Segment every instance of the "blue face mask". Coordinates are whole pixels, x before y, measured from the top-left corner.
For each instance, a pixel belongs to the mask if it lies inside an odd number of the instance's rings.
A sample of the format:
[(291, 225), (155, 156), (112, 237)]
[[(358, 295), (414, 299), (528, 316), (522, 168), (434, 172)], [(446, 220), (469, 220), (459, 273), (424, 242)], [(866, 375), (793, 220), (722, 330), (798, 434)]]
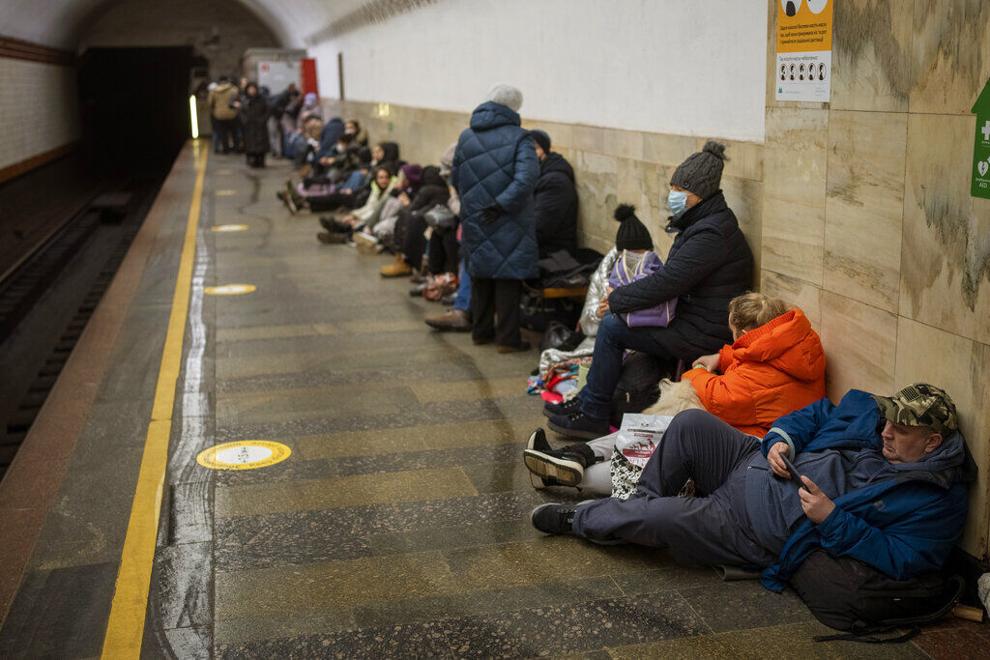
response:
[(679, 191), (671, 190), (668, 195), (667, 200), (667, 205), (669, 209), (674, 216), (677, 216), (684, 212), (687, 207), (687, 200), (688, 194), (684, 191)]

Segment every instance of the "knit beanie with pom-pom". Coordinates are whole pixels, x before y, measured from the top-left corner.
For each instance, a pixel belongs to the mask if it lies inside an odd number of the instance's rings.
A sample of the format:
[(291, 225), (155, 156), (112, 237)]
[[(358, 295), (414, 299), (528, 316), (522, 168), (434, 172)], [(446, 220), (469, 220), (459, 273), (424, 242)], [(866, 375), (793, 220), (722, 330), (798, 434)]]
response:
[(652, 239), (648, 230), (635, 214), (635, 207), (630, 205), (622, 204), (615, 209), (614, 217), (620, 224), (615, 240), (617, 250), (653, 250), (653, 245)]
[(729, 160), (724, 156), (726, 145), (713, 141), (707, 141), (702, 150), (689, 156), (675, 171), (670, 180), (670, 184), (679, 186), (684, 189), (695, 194), (703, 200), (720, 190), (720, 182), (724, 165), (724, 161)]

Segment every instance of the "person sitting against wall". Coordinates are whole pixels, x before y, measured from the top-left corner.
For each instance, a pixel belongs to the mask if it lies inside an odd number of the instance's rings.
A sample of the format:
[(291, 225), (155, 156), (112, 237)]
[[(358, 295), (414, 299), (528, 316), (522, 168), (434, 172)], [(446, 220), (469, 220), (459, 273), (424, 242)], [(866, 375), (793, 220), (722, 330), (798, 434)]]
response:
[(490, 92), (487, 100), (473, 111), (469, 126), (459, 137), (452, 170), (452, 182), (461, 199), (462, 245), (472, 282), (471, 299), (472, 339), (475, 344), (495, 343), (497, 351), (503, 353), (529, 350), (529, 343), (522, 340), (520, 330), (521, 317), (520, 306), (523, 281), (538, 276), (538, 251), (535, 227), (535, 205), (533, 194), (539, 174), (539, 166), (532, 139), (527, 139), (518, 112), (522, 104), (522, 94), (518, 89), (505, 85), (496, 85)]
[(379, 214), (378, 220), (373, 226), (353, 235), (354, 243), (360, 253), (375, 254), (382, 252), (388, 246), (394, 245), (394, 235), (397, 222), (401, 211), (411, 205), (422, 182), (423, 168), (417, 164), (408, 163), (400, 167), (394, 188), (387, 196)]
[(562, 250), (572, 255), (577, 251), (577, 239), (578, 199), (573, 168), (563, 156), (551, 150), (551, 137), (543, 130), (531, 130), (530, 134), (533, 140), (537, 157), (540, 163), (540, 173), (534, 193), (535, 203), (536, 232), (540, 259)]
[[(575, 505), (549, 503), (535, 508), (529, 518), (536, 529), (547, 534), (568, 534), (605, 544), (623, 542), (668, 549), (676, 561), (762, 569), (763, 586), (779, 592), (813, 551), (824, 548), (830, 556), (853, 558), (894, 579), (905, 579), (940, 570), (962, 535), (968, 511), (967, 484), (975, 479), (976, 467), (959, 430), (956, 408), (948, 393), (927, 383), (916, 383), (888, 397), (851, 389), (836, 406), (825, 398), (777, 420), (761, 442), (704, 411), (692, 410), (676, 415), (644, 469), (635, 494), (627, 500), (608, 498)], [(694, 481), (694, 496), (677, 497), (687, 480)]]
[(363, 147), (367, 147), (369, 143), (368, 134), (367, 132), (356, 119), (348, 119), (345, 123), (344, 128), (344, 132), (352, 137), (354, 144)]
[[(314, 116), (308, 119), (303, 126), (303, 132), (297, 137), (298, 142), (293, 145), (293, 163), (297, 176), (303, 179), (314, 174), (319, 174), (322, 170), (320, 144), (320, 137), (323, 127), (323, 122), (320, 117)], [(296, 213), (299, 209), (299, 196), (296, 192), (291, 179), (286, 181), (285, 189), (281, 190), (276, 193), (279, 200), (283, 202), (292, 214)]]
[(327, 244), (339, 244), (348, 242), (355, 231), (366, 229), (370, 231), (377, 222), (386, 200), (396, 185), (396, 179), (388, 165), (381, 165), (374, 169), (374, 176), (367, 199), (361, 207), (350, 211), (339, 217), (320, 217), (320, 223), (326, 231), (318, 233), (317, 237), (320, 242)]
[(437, 205), (446, 205), (450, 196), (447, 184), (440, 173), (440, 168), (432, 164), (423, 168), (421, 184), (409, 204), (400, 210), (395, 225), (391, 247), (396, 254), (394, 263), (381, 267), (380, 273), (382, 277), (389, 278), (408, 276), (421, 270), (426, 247), (424, 233), (428, 227), (423, 215)]
[[(728, 326), (728, 304), (731, 299), (747, 291), (752, 283), (753, 257), (745, 238), (719, 187), (725, 158), (723, 145), (709, 140), (700, 152), (691, 155), (677, 168), (671, 178), (667, 204), (672, 211), (666, 230), (676, 234), (665, 264), (652, 274), (611, 291), (605, 304), (607, 311), (599, 329), (586, 385), (576, 398), (562, 404), (546, 404), (550, 429), (567, 436), (592, 440), (608, 433), (610, 403), (620, 377), (624, 352), (631, 349), (664, 359), (683, 360), (690, 364), (699, 356), (712, 353), (732, 339)], [(651, 308), (678, 297), (675, 318), (665, 327), (628, 327), (621, 314)]]
[(394, 164), (395, 168), (401, 167), (405, 163), (400, 160), (400, 148), (398, 144), (394, 142), (381, 142), (372, 147), (372, 167), (376, 167), (390, 163)]
[[(687, 408), (702, 408), (743, 433), (760, 438), (766, 435), (775, 420), (825, 397), (826, 358), (821, 340), (802, 311), (797, 308), (788, 309), (783, 302), (760, 293), (748, 293), (731, 300), (728, 309), (728, 323), (733, 339), (716, 353), (697, 358), (691, 368), (681, 376), (681, 381), (664, 388), (659, 402), (645, 410), (644, 414), (673, 415)], [(618, 434), (614, 433), (588, 442), (552, 449), (538, 430), (531, 437), (530, 446), (524, 453), (524, 461), (539, 486), (557, 485), (580, 486), (582, 490), (601, 495), (611, 495), (609, 463)]]
[(318, 96), (313, 92), (308, 92), (303, 97), (302, 103), (297, 118), (297, 128), (301, 131), (304, 129), (307, 122), (311, 117), (317, 117), (321, 119), (321, 130), (323, 117)]

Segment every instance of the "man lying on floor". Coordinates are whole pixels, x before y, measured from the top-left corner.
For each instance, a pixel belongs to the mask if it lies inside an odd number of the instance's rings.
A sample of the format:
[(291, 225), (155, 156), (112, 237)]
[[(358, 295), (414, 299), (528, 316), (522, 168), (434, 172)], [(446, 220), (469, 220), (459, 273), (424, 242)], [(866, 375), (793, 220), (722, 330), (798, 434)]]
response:
[[(959, 433), (955, 405), (945, 391), (927, 384), (914, 384), (887, 398), (851, 389), (836, 407), (826, 398), (779, 419), (761, 443), (704, 411), (690, 410), (675, 417), (640, 478), (637, 493), (625, 501), (612, 498), (574, 505), (543, 504), (532, 511), (532, 525), (546, 534), (570, 534), (603, 544), (627, 542), (668, 549), (677, 561), (764, 569), (763, 585), (778, 592), (811, 551), (821, 547), (834, 556), (850, 556), (898, 579), (939, 569), (962, 534), (967, 512), (966, 484), (975, 476), (975, 466)], [(688, 478), (695, 482), (695, 497), (676, 497)], [(800, 474), (801, 484), (791, 478), (790, 466)]]

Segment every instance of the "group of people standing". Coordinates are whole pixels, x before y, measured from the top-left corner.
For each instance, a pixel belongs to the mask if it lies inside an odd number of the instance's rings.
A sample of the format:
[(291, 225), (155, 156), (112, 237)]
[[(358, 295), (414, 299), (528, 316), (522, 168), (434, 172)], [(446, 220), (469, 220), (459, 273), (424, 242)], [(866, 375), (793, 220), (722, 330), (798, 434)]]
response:
[(272, 96), (269, 90), (246, 78), (241, 78), (239, 85), (235, 85), (228, 76), (220, 76), (216, 82), (209, 85), (207, 103), (211, 117), (213, 149), (215, 153), (224, 154), (233, 152), (244, 153), (249, 166), (255, 168), (265, 167), (266, 156), (269, 152), (279, 159), (287, 154), (292, 143), (302, 132), (302, 120), (318, 105), (315, 93), (301, 95), (296, 85), (291, 83), (279, 94)]

